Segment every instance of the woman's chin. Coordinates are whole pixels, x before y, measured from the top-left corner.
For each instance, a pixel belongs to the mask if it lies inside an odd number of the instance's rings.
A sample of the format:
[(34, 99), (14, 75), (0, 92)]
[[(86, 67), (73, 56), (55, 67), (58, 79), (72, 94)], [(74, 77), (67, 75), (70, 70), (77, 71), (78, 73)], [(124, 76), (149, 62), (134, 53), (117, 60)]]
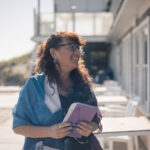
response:
[(72, 70), (76, 69), (78, 66), (78, 64), (75, 64), (72, 68)]

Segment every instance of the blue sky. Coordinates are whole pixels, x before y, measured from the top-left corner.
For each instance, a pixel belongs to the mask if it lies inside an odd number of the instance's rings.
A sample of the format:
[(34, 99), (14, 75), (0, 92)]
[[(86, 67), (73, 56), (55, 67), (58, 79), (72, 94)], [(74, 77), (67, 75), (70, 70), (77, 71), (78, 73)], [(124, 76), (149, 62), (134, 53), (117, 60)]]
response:
[(33, 29), (34, 24), (33, 19), (33, 8), (35, 8), (37, 3), (37, 1), (35, 0), (0, 0), (0, 61), (2, 60), (6, 60), (13, 57), (19, 56), (26, 53), (30, 51), (34, 48), (35, 43), (30, 40), (34, 33), (33, 34), (34, 27)]

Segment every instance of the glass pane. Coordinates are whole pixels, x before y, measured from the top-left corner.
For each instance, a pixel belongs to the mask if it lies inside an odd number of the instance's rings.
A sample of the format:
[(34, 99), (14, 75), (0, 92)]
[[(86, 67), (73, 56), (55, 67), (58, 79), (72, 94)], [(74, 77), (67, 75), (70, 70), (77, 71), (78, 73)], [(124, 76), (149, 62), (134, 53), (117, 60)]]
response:
[(54, 32), (54, 13), (42, 13), (44, 14), (40, 14), (40, 35), (49, 35)]
[(139, 95), (138, 88), (138, 86), (139, 82), (138, 84), (139, 78), (138, 80), (139, 73), (138, 68), (135, 68), (135, 95), (139, 96), (137, 95)]
[(147, 64), (148, 60), (147, 61), (148, 49), (147, 51), (148, 46), (147, 48), (148, 40), (147, 42), (148, 36), (148, 28), (145, 28), (143, 32), (143, 52), (142, 50), (143, 54), (143, 63), (146, 64)]
[(98, 35), (105, 36), (103, 35), (108, 35), (109, 32), (113, 21), (113, 18), (112, 13), (75, 13), (75, 31), (79, 34), (87, 36)]
[(113, 18), (112, 13), (97, 13), (99, 14), (95, 14), (95, 35), (108, 35), (111, 27), (112, 26)]
[(123, 69), (122, 64), (122, 57), (123, 59), (122, 52), (122, 47), (120, 45), (120, 72), (121, 82), (122, 80), (122, 75), (123, 73), (122, 74)]
[(56, 32), (60, 31), (61, 30), (73, 31), (73, 27), (72, 14), (68, 13), (57, 13), (56, 16)]
[(142, 99), (143, 101), (147, 101), (147, 68), (143, 68), (142, 73), (143, 71), (142, 78), (143, 78), (142, 81)]
[(139, 48), (138, 37), (136, 37), (135, 40), (135, 46), (136, 50), (135, 48), (136, 54), (136, 64), (139, 64)]
[(93, 15), (95, 14), (91, 13), (86, 13), (88, 14), (84, 13), (79, 13), (75, 14), (75, 32), (76, 32), (81, 35), (87, 35), (85, 36), (94, 35), (94, 29), (93, 31), (94, 27), (94, 24), (93, 17), (94, 19)]

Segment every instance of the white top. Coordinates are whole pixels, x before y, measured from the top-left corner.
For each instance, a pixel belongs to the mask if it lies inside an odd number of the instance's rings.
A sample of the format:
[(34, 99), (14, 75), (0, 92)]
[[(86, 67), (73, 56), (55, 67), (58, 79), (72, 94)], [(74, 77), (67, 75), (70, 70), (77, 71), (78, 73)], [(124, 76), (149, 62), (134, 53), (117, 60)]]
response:
[(61, 107), (60, 99), (59, 96), (57, 86), (56, 84), (52, 84), (51, 83), (52, 87), (50, 87), (47, 76), (45, 76), (44, 86), (45, 92), (45, 103), (51, 112), (54, 113), (60, 109)]

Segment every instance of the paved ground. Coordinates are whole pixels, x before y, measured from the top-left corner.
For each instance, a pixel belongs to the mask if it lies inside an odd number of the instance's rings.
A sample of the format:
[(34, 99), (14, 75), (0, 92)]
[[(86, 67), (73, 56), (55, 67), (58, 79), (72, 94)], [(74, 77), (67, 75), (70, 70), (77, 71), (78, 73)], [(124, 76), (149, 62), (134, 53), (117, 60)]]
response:
[(19, 93), (17, 92), (13, 92), (15, 93), (0, 93), (0, 102), (1, 100), (0, 104), (0, 108), (13, 108), (14, 106), (17, 102), (18, 97)]
[(0, 150), (21, 150), (24, 142), (24, 137), (19, 135), (17, 135), (13, 132), (12, 127), (12, 109), (17, 102), (18, 96), (19, 95), (18, 92), (20, 88), (18, 87), (0, 87)]
[(0, 93), (4, 93), (5, 92), (6, 93), (19, 92), (21, 88), (22, 87), (16, 86), (0, 86)]
[(6, 87), (0, 87), (0, 120), (0, 150), (21, 150), (24, 142), (24, 137), (19, 135), (17, 135), (13, 132), (12, 127), (12, 109), (17, 102), (18, 96), (18, 89), (17, 87), (13, 89), (13, 87), (9, 87), (5, 88)]
[[(16, 134), (12, 131), (12, 114), (11, 116), (12, 109), (17, 102), (18, 96), (18, 92), (16, 87), (15, 91), (13, 88), (9, 88), (5, 89), (5, 87), (1, 88), (0, 89), (0, 150), (21, 150), (24, 142), (24, 137)], [(120, 150), (118, 147), (116, 150)]]
[(19, 135), (14, 134), (14, 132), (12, 130), (12, 118), (10, 119), (4, 123), (0, 125), (0, 150), (21, 150), (22, 148), (23, 143), (24, 141), (24, 137)]

